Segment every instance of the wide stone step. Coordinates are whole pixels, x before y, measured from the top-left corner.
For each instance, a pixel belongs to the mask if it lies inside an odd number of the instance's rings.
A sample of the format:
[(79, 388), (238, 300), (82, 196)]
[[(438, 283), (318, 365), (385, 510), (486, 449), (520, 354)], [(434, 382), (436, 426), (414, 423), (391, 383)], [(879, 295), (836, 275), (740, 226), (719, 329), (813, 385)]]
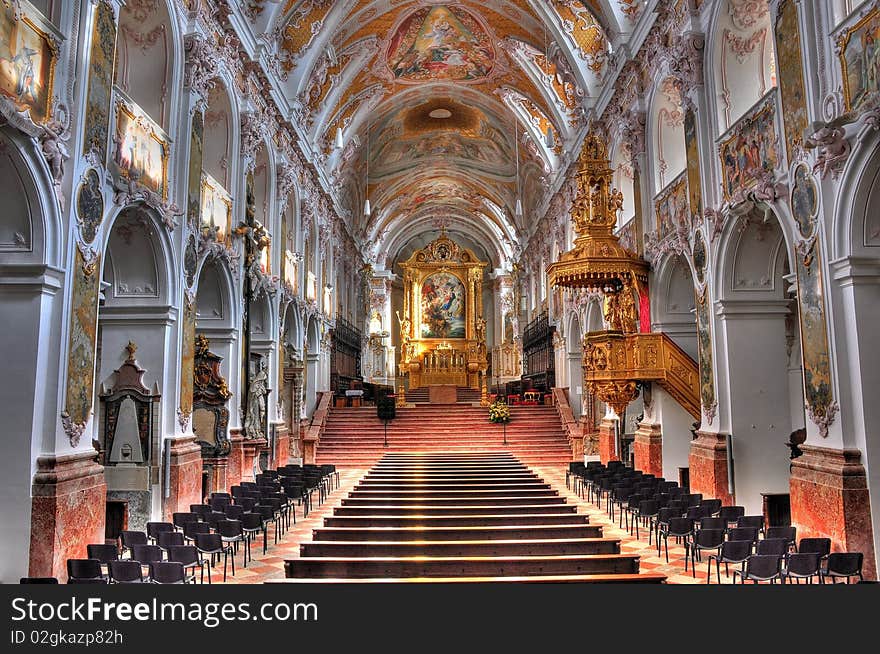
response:
[(550, 505), (566, 502), (563, 498), (556, 496), (531, 496), (471, 497), (466, 498), (456, 497), (428, 497), (417, 496), (413, 497), (348, 497), (341, 500), (342, 506), (405, 506), (409, 505), (418, 506), (493, 506), (516, 505), (520, 506), (537, 505)]
[(639, 570), (639, 556), (623, 554), (598, 554), (593, 555), (490, 556), (484, 557), (432, 557), (428, 556), (360, 558), (356, 557), (304, 557), (285, 561), (285, 569), (287, 577), (338, 577), (357, 578), (482, 576), (487, 577), (596, 574), (636, 574)]
[(577, 525), (525, 525), (521, 524), (493, 526), (428, 526), (420, 524), (415, 526), (401, 527), (389, 527), (373, 525), (362, 527), (333, 527), (325, 524), (327, 526), (313, 530), (313, 541), (392, 541), (396, 542), (413, 541), (466, 541), (511, 540), (592, 539), (602, 538), (602, 526), (585, 524)]
[(571, 583), (588, 584), (592, 583), (657, 584), (666, 582), (666, 576), (660, 573), (647, 572), (635, 574), (593, 574), (559, 575), (506, 576), (434, 577), (420, 577), (398, 578), (391, 577), (371, 578), (311, 578), (307, 577), (297, 578), (279, 578), (267, 580), (266, 583), (297, 584), (306, 584), (325, 583), (329, 584), (398, 583), (442, 584), (503, 583)]
[(579, 539), (527, 540), (479, 540), (406, 542), (364, 541), (355, 542), (343, 541), (316, 541), (301, 543), (300, 550), (302, 557), (346, 557), (369, 558), (396, 557), (480, 557), (590, 555), (619, 554), (619, 541), (615, 539), (584, 538)]
[(550, 513), (518, 514), (505, 514), (448, 515), (444, 516), (398, 515), (329, 516), (324, 519), (325, 526), (337, 528), (390, 527), (404, 528), (413, 526), (426, 527), (493, 527), (502, 526), (565, 525), (576, 526), (588, 524), (588, 516), (584, 514), (564, 513)]
[(487, 514), (500, 515), (533, 514), (576, 514), (578, 506), (571, 504), (524, 504), (504, 505), (492, 504), (443, 506), (418, 504), (400, 505), (382, 505), (355, 503), (333, 508), (334, 515), (343, 516), (384, 515), (398, 516), (403, 515), (415, 515), (428, 516), (483, 515)]
[(471, 483), (459, 481), (417, 481), (413, 480), (405, 481), (401, 480), (396, 482), (382, 482), (364, 481), (354, 487), (353, 491), (421, 491), (428, 488), (433, 492), (443, 491), (488, 490), (523, 491), (544, 490), (552, 490), (549, 484), (538, 481), (521, 483), (513, 482), (481, 483)]
[(349, 498), (379, 498), (384, 499), (399, 498), (405, 500), (422, 497), (427, 500), (442, 499), (456, 500), (465, 503), (472, 498), (517, 497), (524, 498), (529, 497), (559, 497), (557, 490), (546, 488), (520, 488), (515, 491), (503, 489), (456, 489), (423, 487), (425, 488), (402, 488), (383, 490), (354, 490), (349, 493)]

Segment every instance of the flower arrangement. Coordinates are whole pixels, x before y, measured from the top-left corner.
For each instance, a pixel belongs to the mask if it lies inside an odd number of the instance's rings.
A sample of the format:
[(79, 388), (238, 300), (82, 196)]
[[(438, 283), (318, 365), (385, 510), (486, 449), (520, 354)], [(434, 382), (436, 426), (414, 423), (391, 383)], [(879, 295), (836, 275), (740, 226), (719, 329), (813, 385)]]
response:
[(506, 423), (510, 421), (510, 408), (502, 399), (496, 399), (489, 407), (489, 421), (493, 423)]

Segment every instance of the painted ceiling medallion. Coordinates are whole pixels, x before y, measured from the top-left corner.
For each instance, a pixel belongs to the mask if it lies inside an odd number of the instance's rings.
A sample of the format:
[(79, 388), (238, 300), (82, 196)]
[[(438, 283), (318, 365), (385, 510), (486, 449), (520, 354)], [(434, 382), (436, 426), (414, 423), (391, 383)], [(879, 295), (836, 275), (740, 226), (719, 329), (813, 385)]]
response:
[(496, 64), (496, 53), (489, 35), (486, 30), (472, 14), (458, 6), (435, 5), (431, 7), (424, 7), (408, 15), (399, 25), (392, 35), (387, 52), (387, 65), (396, 81), (407, 83), (419, 83), (430, 81), (449, 80), (463, 82), (476, 82), (487, 78)]
[(439, 108), (431, 111), (429, 114), (430, 117), (436, 119), (447, 119), (451, 117), (452, 113), (447, 109), (443, 108)]

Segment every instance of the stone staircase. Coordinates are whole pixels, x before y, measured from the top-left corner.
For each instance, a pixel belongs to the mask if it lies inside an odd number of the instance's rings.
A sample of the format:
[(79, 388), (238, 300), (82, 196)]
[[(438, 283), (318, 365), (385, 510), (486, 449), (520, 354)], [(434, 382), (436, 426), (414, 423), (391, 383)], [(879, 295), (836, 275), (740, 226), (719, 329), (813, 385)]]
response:
[[(459, 403), (470, 403), (479, 402), (481, 398), (481, 394), (479, 390), (459, 386), (457, 389), (457, 399)], [(407, 403), (424, 404), (429, 403), (429, 387), (423, 387), (418, 389), (407, 391), (405, 396)]]
[(331, 408), (317, 448), (317, 463), (331, 463), (340, 468), (369, 468), (385, 454), (397, 452), (451, 452), (466, 453), (489, 452), (510, 452), (526, 464), (567, 466), (571, 459), (571, 450), (556, 408), (552, 406), (511, 406), (511, 420), (506, 427), (506, 446), (502, 426), (488, 422), (488, 409), (461, 403), (450, 405), (424, 405), (397, 408), (396, 419), (388, 424), (386, 448), (383, 423), (376, 416), (376, 407)]
[(313, 540), (300, 544), (300, 558), (285, 560), (285, 583), (390, 581), (425, 582), (627, 582), (662, 583), (666, 576), (656, 573), (639, 573), (639, 555), (621, 553), (620, 540), (603, 537), (602, 526), (589, 524), (590, 519), (510, 453), (435, 453), (425, 454), (385, 454), (313, 533)]

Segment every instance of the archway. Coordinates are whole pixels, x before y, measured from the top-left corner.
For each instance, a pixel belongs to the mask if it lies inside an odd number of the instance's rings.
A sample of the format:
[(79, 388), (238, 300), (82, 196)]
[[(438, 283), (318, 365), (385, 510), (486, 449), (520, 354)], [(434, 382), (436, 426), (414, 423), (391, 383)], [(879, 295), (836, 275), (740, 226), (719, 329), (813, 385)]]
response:
[(567, 331), (567, 359), (569, 386), (568, 393), (570, 406), (575, 417), (579, 418), (582, 414), (583, 374), (583, 335), (577, 314), (572, 314)]
[(789, 371), (793, 354), (799, 351), (798, 338), (799, 328), (789, 256), (784, 235), (779, 222), (771, 211), (755, 210), (731, 222), (720, 248), (719, 267), (714, 279), (718, 280), (718, 338), (719, 366), (726, 371), (719, 381), (719, 398), (728, 403), (727, 411), (722, 411), (721, 430), (731, 434), (735, 500), (751, 514), (761, 514), (763, 510), (762, 493), (789, 493), (789, 450), (785, 445), (791, 432), (803, 425), (803, 401), (795, 412), (790, 399), (803, 396), (802, 380), (798, 376), (796, 388), (789, 388), (795, 382)]
[(318, 377), (320, 372), (319, 362), (320, 352), (320, 328), (317, 318), (311, 317), (308, 322), (306, 334), (305, 377), (305, 396), (304, 401), (307, 415), (312, 415), (317, 405), (317, 393), (319, 386), (319, 381)]
[[(0, 465), (0, 520), (4, 526), (4, 535), (0, 542), (0, 583), (13, 583), (28, 573), (31, 532), (31, 485), (38, 455), (56, 452), (58, 370), (47, 364), (61, 352), (62, 322), (60, 315), (64, 280), (59, 254), (60, 228), (55, 197), (47, 171), (34, 150), (33, 141), (3, 126), (0, 130), (0, 191), (4, 200), (4, 209), (0, 217), (0, 322), (4, 327), (4, 336), (0, 344), (0, 354), (4, 363), (4, 374), (0, 384), (0, 394), (4, 399), (4, 451)], [(68, 449), (65, 442), (59, 448)]]
[[(168, 394), (174, 386), (174, 352), (172, 348), (175, 318), (170, 307), (171, 284), (168, 274), (175, 268), (158, 231), (163, 228), (151, 211), (139, 205), (124, 208), (115, 219), (106, 242), (102, 273), (102, 290), (99, 300), (95, 415), (100, 417), (94, 438), (98, 442), (107, 480), (108, 522), (114, 525), (120, 518), (115, 512), (123, 503), (127, 508), (128, 529), (144, 529), (152, 516), (162, 511), (157, 474), (161, 460), (161, 438), (170, 422), (165, 414), (169, 403), (164, 398), (159, 402), (158, 425), (151, 421), (153, 432), (141, 458), (133, 470), (126, 462), (116, 460), (107, 421), (106, 407), (99, 397), (101, 389), (114, 387), (116, 380), (116, 372), (129, 357), (129, 343), (135, 347), (133, 355), (139, 367), (144, 370), (143, 383), (154, 394)], [(118, 425), (114, 433), (118, 436)]]

